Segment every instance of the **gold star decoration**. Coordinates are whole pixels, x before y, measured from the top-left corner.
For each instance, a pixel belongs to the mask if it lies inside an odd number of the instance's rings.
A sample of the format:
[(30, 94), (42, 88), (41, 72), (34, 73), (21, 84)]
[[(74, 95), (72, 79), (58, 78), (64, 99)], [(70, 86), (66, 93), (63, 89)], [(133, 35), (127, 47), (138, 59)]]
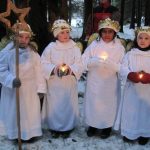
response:
[(11, 0), (7, 0), (7, 8), (6, 12), (2, 13), (0, 13), (0, 21), (4, 23), (6, 26), (7, 27), (11, 29), (11, 23), (6, 17), (10, 16), (12, 10), (14, 13), (15, 14), (19, 17), (18, 18), (19, 22), (24, 23), (25, 22), (26, 23), (24, 19), (27, 14), (29, 13), (30, 7), (20, 9), (15, 6)]

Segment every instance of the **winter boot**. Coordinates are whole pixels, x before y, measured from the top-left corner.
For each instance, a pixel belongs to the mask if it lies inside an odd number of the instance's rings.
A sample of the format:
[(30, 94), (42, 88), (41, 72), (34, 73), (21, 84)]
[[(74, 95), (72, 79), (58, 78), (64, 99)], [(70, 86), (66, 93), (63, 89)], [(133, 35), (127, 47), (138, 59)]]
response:
[(101, 138), (104, 139), (108, 138), (110, 135), (112, 128), (111, 127), (109, 128), (102, 129), (102, 131), (100, 135)]
[(69, 137), (71, 132), (70, 130), (68, 131), (61, 132), (61, 137), (65, 139)]
[(88, 130), (87, 131), (87, 136), (90, 137), (94, 136), (96, 134), (97, 128), (96, 128), (89, 126)]
[(124, 136), (123, 137), (123, 141), (129, 143), (135, 142), (133, 141), (135, 140), (131, 140)]
[(60, 134), (60, 133), (61, 132), (52, 130), (51, 133), (52, 138), (59, 138)]
[(146, 145), (148, 142), (149, 138), (143, 137), (139, 137), (138, 139), (138, 143), (141, 145)]

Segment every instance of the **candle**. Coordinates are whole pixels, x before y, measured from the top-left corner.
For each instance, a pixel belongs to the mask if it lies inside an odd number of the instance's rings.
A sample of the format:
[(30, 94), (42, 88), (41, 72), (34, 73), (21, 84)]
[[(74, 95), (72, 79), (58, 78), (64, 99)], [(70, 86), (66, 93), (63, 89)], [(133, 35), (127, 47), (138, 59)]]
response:
[(65, 72), (66, 69), (67, 68), (63, 66), (60, 68), (62, 72)]
[(143, 73), (139, 73), (139, 78), (142, 79), (143, 77)]
[(106, 52), (102, 52), (102, 55), (101, 53), (100, 58), (104, 60), (104, 61), (108, 58), (108, 54)]
[(61, 77), (67, 75), (68, 71), (68, 66), (64, 64), (63, 63), (60, 67), (59, 65), (59, 70), (57, 75), (59, 76), (57, 77)]
[(62, 72), (66, 72), (64, 71), (68, 68), (65, 66), (61, 66), (60, 69)]

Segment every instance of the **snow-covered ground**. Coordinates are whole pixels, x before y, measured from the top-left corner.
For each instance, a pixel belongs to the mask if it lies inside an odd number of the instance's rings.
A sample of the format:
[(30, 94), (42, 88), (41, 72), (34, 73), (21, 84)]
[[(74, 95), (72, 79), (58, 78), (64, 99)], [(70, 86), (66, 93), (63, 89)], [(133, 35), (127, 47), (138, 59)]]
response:
[[(49, 131), (48, 130), (44, 130), (43, 132), (43, 136), (33, 143), (23, 143), (22, 145), (22, 149), (25, 150), (149, 150), (150, 148), (150, 141), (147, 145), (143, 146), (138, 145), (138, 143), (136, 142), (132, 144), (126, 143), (124, 143), (119, 133), (113, 132), (111, 136), (107, 139), (104, 140), (99, 137), (100, 136), (94, 137), (87, 137), (86, 132), (87, 127), (84, 122), (83, 109), (83, 101), (84, 99), (82, 97), (79, 97), (79, 101), (80, 113), (79, 123), (75, 130), (71, 133), (70, 137), (66, 139), (64, 139), (60, 137), (57, 139), (55, 139), (51, 138), (51, 135)], [(8, 140), (7, 137), (3, 136), (0, 136), (0, 150), (17, 150), (18, 148), (17, 144), (16, 144), (13, 142)], [(80, 95), (81, 96), (83, 95), (85, 87), (85, 81), (83, 82), (80, 81), (78, 87)]]

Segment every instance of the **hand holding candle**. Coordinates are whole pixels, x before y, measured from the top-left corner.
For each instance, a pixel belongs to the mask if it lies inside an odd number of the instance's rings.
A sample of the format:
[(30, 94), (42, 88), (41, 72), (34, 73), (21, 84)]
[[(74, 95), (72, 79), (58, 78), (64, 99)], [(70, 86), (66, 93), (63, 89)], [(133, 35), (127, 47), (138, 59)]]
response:
[(70, 70), (68, 66), (65, 64), (61, 64), (63, 65), (59, 66), (58, 71), (58, 77), (60, 77), (65, 76), (69, 74), (69, 70)]
[(142, 71), (140, 71), (138, 75), (140, 80), (141, 79), (142, 79), (144, 75), (144, 72)]
[(139, 77), (139, 73), (137, 72), (129, 72), (129, 74), (127, 76), (128, 80), (129, 80), (134, 83), (139, 83), (140, 81)]
[(100, 58), (104, 61), (108, 59), (108, 54), (106, 52), (102, 52), (100, 56)]
[(118, 71), (120, 68), (120, 64), (115, 62), (114, 60), (109, 57), (107, 56), (109, 56), (107, 52), (104, 51), (100, 54), (99, 59), (100, 57), (100, 62), (101, 62), (105, 65), (103, 66), (109, 69), (112, 69), (116, 71)]
[(139, 71), (141, 72), (130, 72), (127, 77), (129, 80), (135, 83), (139, 83), (140, 82), (144, 84), (149, 84), (150, 82), (150, 74), (143, 71)]
[(149, 84), (150, 82), (150, 74), (143, 71), (140, 71), (139, 74), (139, 78), (141, 83), (145, 84)]
[(65, 72), (67, 68), (67, 66), (65, 64), (61, 66), (60, 69), (62, 72)]

